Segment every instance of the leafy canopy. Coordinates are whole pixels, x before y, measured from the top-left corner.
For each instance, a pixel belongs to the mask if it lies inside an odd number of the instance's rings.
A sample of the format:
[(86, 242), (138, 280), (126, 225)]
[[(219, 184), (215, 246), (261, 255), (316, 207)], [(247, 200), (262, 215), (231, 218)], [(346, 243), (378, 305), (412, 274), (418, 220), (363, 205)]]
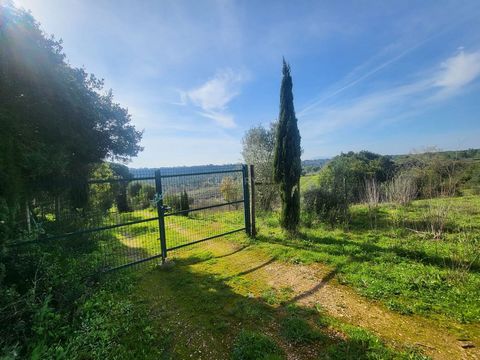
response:
[(353, 152), (344, 153), (335, 157), (320, 171), (319, 182), (321, 187), (329, 191), (335, 192), (343, 195), (347, 203), (358, 202), (363, 200), (363, 195), (365, 188), (365, 179), (373, 179), (379, 183), (389, 180), (395, 174), (395, 164), (389, 156), (384, 156), (367, 151), (361, 151), (357, 153)]
[(81, 68), (72, 67), (67, 61), (62, 48), (62, 42), (45, 34), (30, 13), (16, 8), (9, 1), (0, 3), (0, 129), (0, 195), (12, 200), (41, 182), (46, 187), (56, 177), (78, 178), (86, 176), (93, 164), (105, 159), (125, 160), (141, 151), (139, 144), (142, 133), (136, 130), (131, 123), (131, 117), (127, 110), (114, 102), (112, 91), (103, 91), (104, 82)]

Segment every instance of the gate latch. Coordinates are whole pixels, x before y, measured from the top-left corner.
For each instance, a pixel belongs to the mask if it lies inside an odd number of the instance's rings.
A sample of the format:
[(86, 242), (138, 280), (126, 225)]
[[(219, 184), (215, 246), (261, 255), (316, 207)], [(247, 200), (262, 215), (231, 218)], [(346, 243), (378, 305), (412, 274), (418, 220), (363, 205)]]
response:
[(160, 201), (163, 200), (163, 194), (159, 193), (156, 193), (153, 199), (151, 200), (152, 204), (152, 205), (157, 206)]
[[(163, 200), (163, 194), (159, 193), (156, 193), (153, 199), (154, 200), (151, 200), (152, 205), (157, 206), (158, 206), (158, 203)], [(166, 205), (162, 205), (162, 207), (161, 207), (163, 211), (168, 211), (172, 208)]]

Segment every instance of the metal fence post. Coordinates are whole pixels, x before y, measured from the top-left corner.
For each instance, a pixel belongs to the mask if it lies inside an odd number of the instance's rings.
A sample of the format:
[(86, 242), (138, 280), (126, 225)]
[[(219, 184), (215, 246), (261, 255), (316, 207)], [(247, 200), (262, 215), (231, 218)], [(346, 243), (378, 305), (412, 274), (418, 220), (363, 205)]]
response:
[(161, 254), (162, 264), (164, 264), (166, 260), (167, 256), (166, 236), (165, 231), (165, 226), (164, 217), (165, 209), (163, 203), (163, 192), (162, 187), (161, 174), (160, 170), (155, 170), (155, 181), (156, 193), (157, 201), (156, 201), (158, 217), (159, 231), (161, 250)]
[(245, 227), (247, 235), (251, 237), (250, 208), (250, 201), (248, 185), (248, 169), (247, 165), (242, 165), (243, 185), (243, 189), (244, 209)]
[(255, 208), (256, 203), (255, 192), (255, 179), (254, 166), (253, 164), (249, 166), (250, 184), (250, 206), (251, 228), (251, 236), (254, 237), (256, 236), (256, 229)]

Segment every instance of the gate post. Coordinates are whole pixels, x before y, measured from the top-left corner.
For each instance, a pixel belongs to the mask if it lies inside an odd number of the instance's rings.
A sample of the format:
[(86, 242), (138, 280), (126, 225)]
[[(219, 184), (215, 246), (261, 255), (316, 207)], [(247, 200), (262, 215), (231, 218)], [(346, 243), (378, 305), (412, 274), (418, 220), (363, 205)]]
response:
[(242, 165), (243, 189), (244, 211), (245, 228), (248, 236), (251, 236), (250, 209), (250, 201), (248, 185), (248, 168), (246, 164)]
[(250, 187), (250, 206), (251, 228), (251, 235), (252, 237), (256, 237), (256, 229), (255, 208), (256, 203), (255, 192), (255, 180), (254, 165), (252, 164), (253, 165), (249, 165)]
[(155, 173), (156, 200), (157, 212), (158, 216), (159, 234), (160, 238), (161, 254), (162, 264), (164, 264), (166, 260), (167, 256), (167, 251), (165, 230), (165, 226), (164, 217), (165, 209), (163, 203), (163, 194), (161, 178), (161, 174), (160, 170), (156, 170)]

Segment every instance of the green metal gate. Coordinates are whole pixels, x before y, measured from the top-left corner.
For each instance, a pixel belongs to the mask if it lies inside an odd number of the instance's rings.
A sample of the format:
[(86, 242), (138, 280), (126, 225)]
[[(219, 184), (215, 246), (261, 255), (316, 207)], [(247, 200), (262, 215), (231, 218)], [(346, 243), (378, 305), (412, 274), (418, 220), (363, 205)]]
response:
[[(193, 171), (189, 169), (175, 168), (146, 173), (136, 173), (132, 176), (126, 177), (92, 179), (77, 189), (72, 185), (69, 192), (82, 191), (84, 187), (91, 203), (84, 209), (76, 209), (70, 204), (57, 207), (58, 200), (47, 199), (48, 206), (37, 206), (36, 214), (32, 214), (32, 219), (45, 226), (34, 239), (19, 242), (14, 245), (39, 244), (49, 244), (55, 246), (55, 241), (60, 241), (64, 244), (79, 242), (92, 243), (97, 247), (101, 258), (100, 271), (111, 271), (158, 259), (163, 263), (173, 253), (183, 248), (209, 240), (244, 231), (251, 236), (250, 200), (247, 165), (231, 167), (217, 167), (218, 170), (202, 171)], [(102, 203), (111, 198), (117, 199), (115, 205), (101, 211)], [(125, 209), (120, 209), (118, 198), (125, 196)], [(64, 212), (57, 212), (58, 207)]]
[[(158, 217), (158, 222), (160, 246), (160, 254), (157, 255), (165, 262), (169, 252), (188, 246), (227, 235), (242, 231), (246, 231), (247, 235), (251, 235), (249, 194), (248, 181), (248, 173), (247, 166), (243, 165), (241, 169), (191, 173), (184, 173), (168, 174), (162, 175), (161, 170), (155, 171), (155, 176), (156, 198), (155, 199)], [(243, 204), (243, 226), (235, 229), (214, 234), (201, 238), (186, 239), (182, 242), (176, 241), (171, 241), (167, 235), (167, 227), (165, 219), (169, 217), (191, 215), (201, 211), (206, 211)], [(220, 202), (216, 201), (186, 209), (175, 210), (165, 201), (168, 197), (169, 193), (193, 183), (197, 183), (197, 181), (191, 181), (192, 178), (196, 180), (201, 177), (212, 178), (220, 178), (224, 179), (236, 177), (241, 180), (241, 198), (237, 199), (233, 198)], [(232, 183), (227, 191), (231, 191), (232, 196), (236, 195), (235, 183)], [(163, 185), (167, 181), (167, 186)]]

